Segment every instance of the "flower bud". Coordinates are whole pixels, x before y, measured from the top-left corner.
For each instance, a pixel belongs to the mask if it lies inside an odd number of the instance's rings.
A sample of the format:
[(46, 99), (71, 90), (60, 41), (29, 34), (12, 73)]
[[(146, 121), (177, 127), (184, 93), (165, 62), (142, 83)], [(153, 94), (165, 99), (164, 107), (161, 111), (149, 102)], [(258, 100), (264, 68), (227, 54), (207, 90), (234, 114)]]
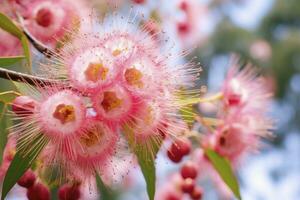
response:
[(36, 181), (36, 177), (33, 171), (29, 169), (29, 170), (26, 171), (23, 176), (19, 179), (17, 183), (22, 187), (29, 188), (34, 185), (35, 181)]
[(197, 177), (197, 169), (194, 163), (190, 162), (186, 162), (188, 163), (185, 163), (181, 169), (180, 174), (181, 172), (181, 176), (185, 179), (189, 178), (194, 179)]
[(12, 111), (18, 115), (27, 115), (32, 114), (35, 107), (36, 102), (34, 100), (27, 96), (17, 96), (12, 103)]
[(32, 186), (33, 187), (28, 188), (27, 192), (27, 196), (29, 200), (50, 200), (50, 192), (48, 188), (46, 186), (41, 183), (37, 183)]
[(79, 185), (77, 184), (72, 185), (66, 184), (65, 184), (59, 188), (58, 192), (59, 200), (77, 200), (79, 199), (81, 195)]

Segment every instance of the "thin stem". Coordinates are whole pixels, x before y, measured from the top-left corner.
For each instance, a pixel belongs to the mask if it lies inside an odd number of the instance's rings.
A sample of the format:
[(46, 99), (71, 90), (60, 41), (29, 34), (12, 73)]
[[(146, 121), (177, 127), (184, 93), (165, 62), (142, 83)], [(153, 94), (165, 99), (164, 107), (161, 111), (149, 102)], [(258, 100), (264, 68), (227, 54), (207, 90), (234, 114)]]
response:
[(199, 115), (195, 115), (194, 117), (197, 122), (201, 124), (206, 128), (207, 128), (207, 130), (211, 133), (215, 132), (214, 131), (214, 128), (209, 124), (207, 122), (203, 117)]
[(184, 100), (180, 100), (179, 103), (179, 105), (185, 106), (184, 105), (196, 104), (200, 103), (211, 102), (222, 99), (223, 97), (223, 93), (219, 92), (221, 93), (218, 93), (209, 97), (203, 98), (192, 98)]
[(0, 78), (3, 78), (9, 80), (21, 82), (25, 82), (34, 86), (38, 84), (41, 85), (57, 84), (60, 83), (56, 80), (48, 79), (35, 76), (22, 73), (10, 70), (3, 68), (0, 67)]
[(30, 42), (38, 51), (44, 55), (49, 58), (54, 55), (55, 55), (55, 52), (36, 39), (33, 35), (32, 36), (26, 27), (25, 27), (23, 18), (17, 11), (16, 13), (17, 17), (20, 24), (23, 30), (23, 32), (26, 36)]

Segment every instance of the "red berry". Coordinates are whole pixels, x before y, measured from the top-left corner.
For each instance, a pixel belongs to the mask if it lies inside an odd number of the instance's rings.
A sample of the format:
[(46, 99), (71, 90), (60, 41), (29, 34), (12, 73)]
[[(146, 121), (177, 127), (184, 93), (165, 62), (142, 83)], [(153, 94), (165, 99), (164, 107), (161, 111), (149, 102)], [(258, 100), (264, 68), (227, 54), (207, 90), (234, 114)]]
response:
[(145, 0), (133, 0), (133, 2), (137, 4), (141, 4), (145, 3)]
[(191, 145), (190, 141), (186, 139), (177, 139), (171, 146), (171, 151), (175, 154), (179, 154), (181, 156), (188, 155), (190, 153)]
[(78, 184), (72, 185), (66, 184), (60, 187), (58, 192), (59, 200), (77, 200), (79, 199), (81, 195), (80, 191), (79, 186)]
[(185, 179), (189, 178), (194, 179), (197, 177), (197, 168), (195, 164), (191, 162), (186, 162), (188, 163), (185, 163), (182, 167), (180, 172), (182, 177)]
[(28, 188), (27, 192), (27, 196), (29, 200), (50, 200), (50, 193), (47, 187), (41, 183), (37, 183), (32, 186), (33, 187)]
[(188, 3), (186, 1), (182, 1), (179, 6), (180, 9), (184, 11), (187, 11), (188, 7)]
[(177, 29), (180, 35), (181, 34), (187, 34), (190, 30), (190, 26), (188, 22), (178, 22), (177, 25)]
[(165, 200), (181, 200), (181, 198), (178, 194), (174, 193), (171, 193), (171, 192), (166, 196)]
[(26, 171), (23, 176), (19, 179), (17, 183), (22, 187), (29, 188), (34, 185), (35, 181), (36, 181), (36, 177), (32, 170), (30, 170), (30, 169)]
[(47, 27), (51, 24), (53, 19), (53, 15), (49, 9), (43, 8), (41, 9), (37, 12), (36, 19), (37, 24), (43, 27)]
[(16, 97), (12, 103), (12, 111), (16, 113), (17, 114), (32, 114), (35, 106), (35, 101), (29, 97), (27, 96), (18, 96), (20, 97)]
[(193, 179), (189, 178), (185, 179), (184, 179), (182, 183), (181, 188), (182, 192), (191, 194), (193, 192), (195, 185), (195, 181)]
[(179, 154), (174, 153), (170, 150), (172, 149), (168, 150), (167, 154), (170, 160), (174, 162), (174, 163), (178, 163), (182, 160), (182, 156)]
[(191, 199), (196, 200), (201, 200), (203, 195), (203, 189), (200, 187), (195, 187), (193, 191), (190, 195)]

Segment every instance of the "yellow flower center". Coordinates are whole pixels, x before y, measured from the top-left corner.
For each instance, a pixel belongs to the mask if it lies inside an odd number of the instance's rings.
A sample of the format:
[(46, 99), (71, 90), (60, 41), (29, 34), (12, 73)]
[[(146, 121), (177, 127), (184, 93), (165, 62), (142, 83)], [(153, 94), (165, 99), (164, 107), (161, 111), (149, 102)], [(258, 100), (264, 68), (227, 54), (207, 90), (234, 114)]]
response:
[(56, 108), (56, 109), (53, 114), (53, 117), (59, 120), (63, 124), (70, 122), (75, 121), (75, 110), (73, 106), (71, 105), (59, 104)]
[(116, 57), (117, 56), (121, 54), (123, 52), (119, 49), (116, 49), (112, 51), (112, 55)]
[(125, 71), (125, 79), (128, 84), (133, 86), (137, 86), (138, 88), (142, 88), (144, 85), (141, 79), (142, 79), (143, 75), (138, 69), (134, 68), (130, 68)]
[(99, 80), (105, 80), (107, 78), (108, 68), (104, 67), (105, 66), (101, 63), (90, 63), (88, 67), (87, 68), (84, 73), (85, 73), (86, 79), (91, 81), (93, 82), (97, 82)]
[(103, 100), (102, 100), (101, 104), (103, 108), (106, 112), (110, 112), (112, 110), (117, 108), (121, 106), (122, 102), (122, 99), (118, 98), (115, 92), (109, 91), (105, 91), (107, 92), (104, 92)]
[(104, 134), (103, 130), (98, 130), (100, 129), (93, 128), (93, 129), (89, 131), (85, 134), (80, 137), (80, 143), (86, 146), (87, 147), (91, 147), (97, 145), (103, 137), (104, 135)]

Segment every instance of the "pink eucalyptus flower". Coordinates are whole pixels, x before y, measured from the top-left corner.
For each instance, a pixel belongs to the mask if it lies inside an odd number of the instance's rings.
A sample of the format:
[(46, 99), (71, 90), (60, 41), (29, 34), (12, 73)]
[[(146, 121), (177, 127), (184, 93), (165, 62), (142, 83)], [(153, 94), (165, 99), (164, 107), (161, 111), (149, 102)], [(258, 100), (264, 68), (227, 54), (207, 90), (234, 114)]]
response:
[(67, 30), (82, 30), (82, 26), (80, 29), (80, 24), (84, 18), (85, 19), (89, 17), (89, 8), (84, 1), (56, 0), (52, 1), (46, 0), (11, 0), (12, 4), (18, 13), (19, 12), (24, 19), (24, 25), (35, 38), (47, 45), (53, 48), (58, 47), (57, 40), (62, 40), (67, 34)]
[(215, 142), (214, 147), (215, 151), (219, 153), (221, 155), (229, 159), (231, 162), (236, 163), (241, 161), (242, 157), (243, 156), (250, 153), (251, 152), (255, 152), (258, 148), (258, 143), (259, 139), (258, 136), (249, 132), (249, 127), (241, 125), (235, 124), (230, 125), (230, 123), (228, 126), (222, 127), (218, 130), (216, 131), (215, 136)]
[(263, 40), (255, 40), (251, 45), (249, 50), (251, 55), (256, 59), (263, 61), (268, 61), (272, 55), (272, 49), (270, 45), (267, 41)]
[[(83, 99), (80, 95), (70, 90), (55, 86), (46, 86), (42, 88), (41, 86), (34, 87), (28, 86), (28, 92), (31, 96), (33, 104), (33, 107), (30, 107), (30, 112), (16, 113), (15, 119), (18, 120), (17, 125), (11, 128), (11, 134), (19, 138), (20, 144), (20, 150), (35, 138), (41, 137), (38, 142), (33, 145), (37, 147), (47, 141), (56, 145), (57, 152), (66, 151), (73, 155), (74, 153), (74, 145), (72, 145), (73, 141), (81, 135), (85, 127), (86, 115), (86, 108)], [(14, 102), (21, 102), (17, 100), (22, 97), (18, 97)]]
[[(80, 34), (75, 38), (64, 45), (59, 52), (46, 62), (41, 64), (44, 71), (44, 76), (58, 81), (65, 85), (70, 85), (72, 89), (50, 84), (34, 87), (28, 86), (29, 91), (28, 96), (36, 102), (33, 113), (27, 113), (23, 116), (16, 116), (22, 121), (17, 125), (13, 127), (13, 133), (21, 139), (21, 147), (31, 140), (41, 136), (41, 141), (31, 148), (47, 143), (40, 159), (44, 162), (46, 167), (57, 165), (63, 169), (67, 179), (71, 179), (83, 181), (92, 178), (96, 169), (105, 180), (110, 174), (108, 169), (111, 165), (114, 156), (119, 150), (119, 138), (125, 137), (120, 132), (126, 133), (126, 128), (130, 127), (130, 137), (127, 132), (126, 136), (131, 145), (137, 145), (146, 149), (150, 156), (155, 156), (153, 152), (166, 136), (178, 137), (179, 130), (185, 130), (178, 111), (181, 107), (179, 100), (183, 99), (178, 95), (183, 87), (191, 87), (199, 72), (196, 65), (191, 63), (179, 65), (175, 64), (177, 59), (182, 57), (185, 53), (175, 54), (170, 53), (168, 47), (165, 53), (147, 32), (133, 27), (132, 22), (123, 17), (114, 16), (113, 23), (106, 21), (99, 25), (101, 32), (95, 33)], [(187, 91), (185, 97), (193, 96), (197, 91)]]
[(228, 73), (222, 88), (224, 105), (224, 109), (229, 110), (229, 112), (244, 114), (251, 114), (258, 115), (265, 114), (269, 104), (270, 100), (271, 94), (265, 86), (265, 80), (261, 77), (257, 76), (257, 73), (250, 64), (241, 70), (235, 60), (233, 63)]
[(205, 24), (207, 21), (208, 9), (206, 5), (202, 3), (202, 4), (194, 0), (180, 0), (178, 5), (179, 9), (183, 12), (183, 18), (177, 21), (176, 26), (178, 36), (182, 43), (183, 47), (188, 48), (196, 44), (200, 44), (204, 42), (207, 38), (207, 34), (203, 27), (208, 26)]

